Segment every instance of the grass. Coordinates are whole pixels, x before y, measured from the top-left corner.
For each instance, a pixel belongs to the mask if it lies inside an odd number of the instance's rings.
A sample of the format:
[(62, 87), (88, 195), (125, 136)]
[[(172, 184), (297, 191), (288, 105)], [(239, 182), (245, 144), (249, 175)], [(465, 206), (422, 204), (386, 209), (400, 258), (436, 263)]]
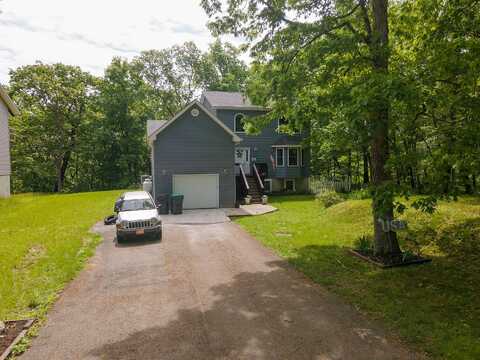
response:
[(28, 194), (14, 196), (8, 199), (0, 199), (0, 319), (12, 319), (34, 317), (42, 318), (58, 293), (75, 275), (82, 267), (86, 260), (93, 252), (101, 237), (88, 232), (93, 224), (111, 212), (114, 200), (120, 191), (110, 191), (61, 195), (34, 195)]
[(423, 254), (433, 258), (432, 263), (416, 266), (383, 270), (348, 254), (344, 247), (351, 247), (357, 237), (371, 233), (372, 219), (369, 200), (349, 200), (325, 209), (319, 201), (310, 196), (271, 197), (271, 205), (278, 207), (280, 211), (260, 217), (245, 217), (236, 221), (267, 246), (271, 248), (316, 282), (336, 293), (371, 317), (379, 319), (413, 347), (439, 359), (480, 359), (480, 200), (476, 198), (463, 198), (456, 202), (441, 202), (435, 215), (426, 215), (410, 209), (403, 217), (409, 222), (409, 230), (401, 234), (403, 249), (412, 244), (407, 238), (415, 238)]

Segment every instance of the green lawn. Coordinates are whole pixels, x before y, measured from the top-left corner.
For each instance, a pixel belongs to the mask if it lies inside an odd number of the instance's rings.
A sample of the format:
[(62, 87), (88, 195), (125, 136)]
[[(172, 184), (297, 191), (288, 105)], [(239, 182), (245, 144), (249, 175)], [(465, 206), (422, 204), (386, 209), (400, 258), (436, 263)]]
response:
[(0, 319), (10, 319), (30, 317), (42, 317), (52, 301), (69, 280), (81, 269), (85, 261), (92, 253), (100, 237), (88, 232), (93, 224), (111, 212), (115, 198), (119, 195), (120, 191), (110, 191), (61, 195), (20, 195), (0, 200)]
[(369, 200), (350, 200), (326, 209), (311, 196), (272, 197), (271, 204), (278, 207), (280, 211), (268, 215), (237, 219), (238, 223), (263, 243), (275, 251), (312, 279), (338, 294), (361, 311), (381, 320), (415, 348), (428, 353), (434, 358), (445, 359), (480, 359), (480, 200), (476, 198), (464, 198), (457, 202), (441, 202), (438, 210), (432, 217), (410, 210), (404, 216), (409, 222), (408, 234), (413, 235), (421, 242), (423, 254), (433, 257), (433, 263), (408, 267), (382, 270), (348, 254), (343, 247), (351, 247), (356, 237), (370, 233), (372, 221)]

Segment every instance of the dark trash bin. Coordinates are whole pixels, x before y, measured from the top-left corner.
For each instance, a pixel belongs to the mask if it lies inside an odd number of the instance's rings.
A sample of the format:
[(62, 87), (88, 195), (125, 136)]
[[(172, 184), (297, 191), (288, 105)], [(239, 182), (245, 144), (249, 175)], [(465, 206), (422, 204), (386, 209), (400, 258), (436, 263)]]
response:
[(156, 201), (156, 205), (159, 206), (158, 212), (160, 213), (158, 214), (168, 214), (169, 212), (169, 207), (170, 195), (166, 193), (162, 194), (159, 194), (157, 197)]
[(176, 215), (177, 214), (182, 214), (183, 212), (183, 201), (184, 197), (182, 194), (174, 193), (171, 196), (171, 213)]

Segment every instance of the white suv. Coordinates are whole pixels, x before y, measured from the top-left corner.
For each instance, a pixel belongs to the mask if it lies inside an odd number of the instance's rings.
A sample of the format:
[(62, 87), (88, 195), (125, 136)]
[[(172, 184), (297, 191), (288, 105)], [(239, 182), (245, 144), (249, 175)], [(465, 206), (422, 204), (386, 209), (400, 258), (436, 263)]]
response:
[(129, 238), (151, 235), (158, 239), (162, 238), (162, 223), (157, 208), (153, 199), (149, 193), (144, 191), (125, 192), (115, 203), (115, 212), (118, 214), (116, 224), (117, 240), (118, 244), (125, 241)]

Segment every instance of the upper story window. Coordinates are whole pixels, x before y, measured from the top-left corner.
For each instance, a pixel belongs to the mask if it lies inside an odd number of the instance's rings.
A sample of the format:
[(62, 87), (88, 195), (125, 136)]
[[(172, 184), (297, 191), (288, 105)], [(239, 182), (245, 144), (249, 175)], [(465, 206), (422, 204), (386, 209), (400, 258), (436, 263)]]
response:
[(244, 119), (245, 121), (245, 115), (240, 113), (238, 114), (236, 114), (234, 118), (234, 130), (235, 132), (244, 133), (245, 131), (245, 124)]
[(288, 150), (288, 166), (291, 167), (298, 167), (300, 163), (300, 148), (296, 147), (289, 147)]
[(276, 148), (276, 166), (279, 167), (283, 167), (284, 165), (284, 148)]

